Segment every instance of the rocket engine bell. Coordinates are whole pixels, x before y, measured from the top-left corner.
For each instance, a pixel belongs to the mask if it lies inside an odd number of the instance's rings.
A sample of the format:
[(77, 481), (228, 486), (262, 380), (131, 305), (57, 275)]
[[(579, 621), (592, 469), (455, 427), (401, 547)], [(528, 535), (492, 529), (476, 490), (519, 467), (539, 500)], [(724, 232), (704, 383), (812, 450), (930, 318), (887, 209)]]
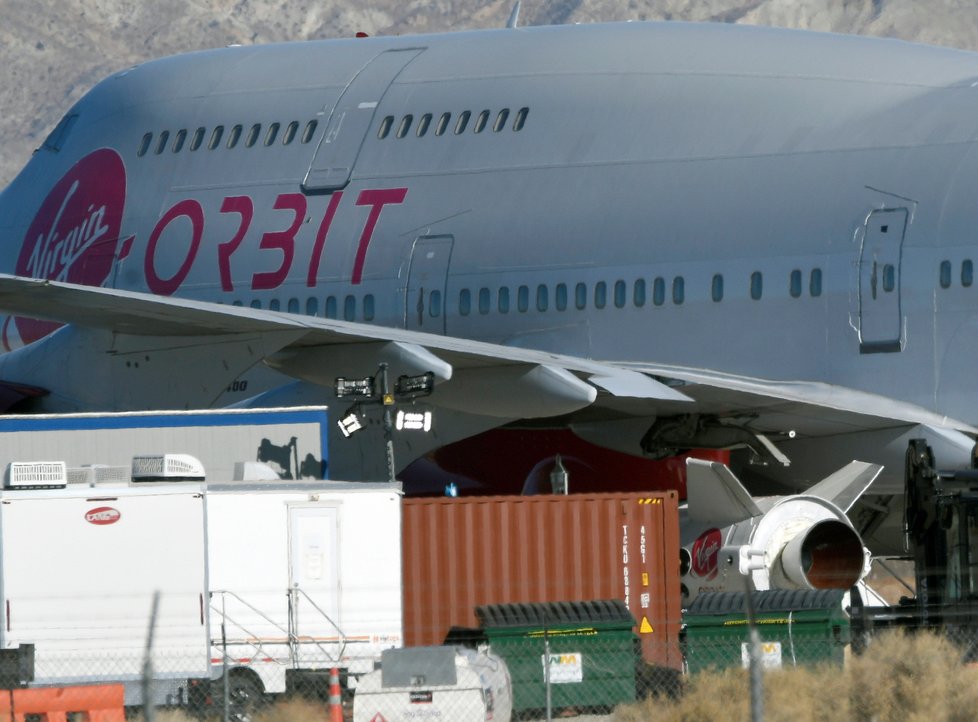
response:
[(687, 464), (688, 505), (681, 513), (682, 583), (689, 602), (700, 592), (744, 590), (744, 576), (749, 576), (753, 589), (849, 589), (869, 572), (870, 555), (846, 514), (882, 470), (882, 466), (854, 461), (802, 494), (777, 497), (753, 498), (728, 468), (720, 463), (688, 459)]

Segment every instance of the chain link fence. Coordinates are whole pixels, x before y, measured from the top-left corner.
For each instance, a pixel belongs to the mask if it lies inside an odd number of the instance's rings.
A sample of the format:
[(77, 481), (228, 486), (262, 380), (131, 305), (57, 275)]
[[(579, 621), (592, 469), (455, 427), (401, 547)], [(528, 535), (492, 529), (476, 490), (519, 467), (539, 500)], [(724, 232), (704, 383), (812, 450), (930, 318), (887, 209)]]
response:
[[(0, 720), (93, 719), (116, 722), (138, 715), (163, 722), (197, 719), (272, 722), (283, 720), (382, 722), (429, 720), (544, 720), (569, 718), (631, 722), (642, 720), (711, 719), (708, 708), (730, 720), (749, 719), (748, 698), (749, 626), (734, 614), (713, 616), (708, 623), (688, 617), (679, 638), (650, 647), (634, 625), (575, 622), (490, 628), (444, 648), (379, 648), (368, 666), (355, 669), (344, 659), (299, 667), (288, 654), (258, 658), (227, 655), (218, 638), (207, 648), (152, 646), (147, 657), (148, 629), (129, 645), (98, 649), (87, 634), (65, 639), (60, 646), (26, 644), (0, 651)], [(901, 720), (926, 699), (938, 719), (972, 719), (978, 707), (978, 671), (972, 667), (978, 645), (978, 628), (962, 624), (895, 632), (882, 622), (867, 628), (834, 611), (819, 620), (805, 619), (793, 611), (784, 616), (757, 614), (766, 719), (790, 719), (791, 706), (806, 707), (805, 719)], [(945, 716), (940, 709), (971, 709), (964, 717)], [(836, 716), (818, 712), (831, 696)], [(701, 710), (698, 715), (680, 716), (684, 705)], [(167, 639), (167, 629), (156, 629), (156, 641)], [(284, 679), (283, 686), (270, 688), (269, 679)], [(901, 708), (886, 700), (894, 697), (906, 700)], [(796, 699), (783, 690), (794, 688)]]

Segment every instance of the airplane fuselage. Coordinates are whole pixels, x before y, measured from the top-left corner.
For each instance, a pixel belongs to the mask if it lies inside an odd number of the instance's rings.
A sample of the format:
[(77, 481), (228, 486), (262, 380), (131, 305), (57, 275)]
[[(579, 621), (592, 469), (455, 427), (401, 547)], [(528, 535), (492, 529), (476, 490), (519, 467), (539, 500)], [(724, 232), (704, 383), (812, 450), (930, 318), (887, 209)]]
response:
[[(622, 26), (544, 28), (230, 48), (148, 62), (103, 81), (80, 101), (0, 198), (4, 272), (401, 327), (616, 362), (676, 364), (771, 379), (820, 381), (888, 396), (978, 424), (978, 385), (971, 383), (978, 342), (974, 278), (977, 162), (974, 118), (978, 116), (978, 55), (872, 39), (726, 26), (634, 23)], [(2, 341), (13, 349), (50, 331), (48, 325), (7, 319)]]

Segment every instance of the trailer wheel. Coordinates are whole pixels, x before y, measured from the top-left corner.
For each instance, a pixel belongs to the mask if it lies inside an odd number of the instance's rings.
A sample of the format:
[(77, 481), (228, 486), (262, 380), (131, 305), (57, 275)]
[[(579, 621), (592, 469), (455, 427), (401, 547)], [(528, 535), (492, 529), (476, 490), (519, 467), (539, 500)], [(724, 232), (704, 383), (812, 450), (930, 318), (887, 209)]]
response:
[[(229, 675), (228, 686), (230, 719), (239, 722), (251, 722), (255, 714), (265, 702), (263, 685), (256, 675), (247, 670), (232, 670)], [(223, 684), (221, 680), (217, 680), (218, 689), (223, 690)], [(223, 707), (223, 698), (220, 705)]]

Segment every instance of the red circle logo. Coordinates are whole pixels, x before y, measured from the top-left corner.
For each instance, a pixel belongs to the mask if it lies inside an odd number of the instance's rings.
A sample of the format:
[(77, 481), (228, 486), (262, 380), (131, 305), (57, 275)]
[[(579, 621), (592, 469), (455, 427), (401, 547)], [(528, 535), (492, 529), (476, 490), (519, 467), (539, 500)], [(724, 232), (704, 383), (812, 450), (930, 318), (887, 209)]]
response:
[[(126, 192), (126, 175), (123, 161), (116, 151), (104, 148), (95, 151), (78, 161), (51, 190), (42, 204), (26, 234), (15, 269), (16, 275), (95, 286), (101, 286), (109, 276), (118, 251)], [(8, 347), (27, 344), (52, 332), (59, 324), (20, 318), (15, 318), (12, 330), (9, 318), (3, 325), (4, 344)]]
[(691, 554), (691, 570), (693, 575), (701, 578), (712, 579), (718, 574), (718, 557), (722, 542), (722, 536), (720, 530), (716, 528), (712, 528), (700, 535), (693, 544)]
[(121, 512), (114, 508), (110, 507), (97, 507), (85, 513), (85, 520), (90, 523), (96, 525), (106, 525), (113, 524), (121, 519)]

